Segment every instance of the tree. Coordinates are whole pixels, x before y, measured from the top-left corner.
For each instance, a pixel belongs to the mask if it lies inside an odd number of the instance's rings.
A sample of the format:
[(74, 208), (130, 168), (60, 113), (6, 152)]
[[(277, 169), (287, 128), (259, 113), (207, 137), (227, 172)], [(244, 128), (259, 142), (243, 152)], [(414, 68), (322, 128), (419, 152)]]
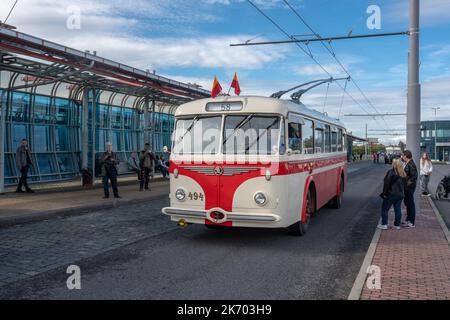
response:
[(400, 141), (398, 145), (400, 148), (401, 152), (404, 152), (406, 148), (406, 144), (402, 141)]

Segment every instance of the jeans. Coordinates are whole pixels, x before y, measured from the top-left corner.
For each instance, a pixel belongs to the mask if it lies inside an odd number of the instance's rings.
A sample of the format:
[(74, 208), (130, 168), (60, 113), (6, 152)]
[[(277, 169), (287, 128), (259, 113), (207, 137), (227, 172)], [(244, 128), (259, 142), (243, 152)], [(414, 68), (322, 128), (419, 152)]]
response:
[(117, 176), (117, 172), (114, 171), (116, 170), (111, 170), (113, 171), (109, 172), (104, 176), (103, 177), (103, 185), (104, 193), (105, 197), (109, 197), (109, 181), (111, 181), (111, 184), (113, 192), (115, 197), (118, 197)]
[(149, 177), (152, 170), (151, 168), (142, 168), (141, 172), (140, 189), (143, 189), (145, 183), (145, 189), (148, 189), (149, 187)]
[(421, 189), (422, 193), (426, 192), (427, 194), (429, 193), (428, 186), (430, 178), (430, 176), (428, 175), (421, 175), (420, 178), (421, 185)]
[(383, 199), (381, 216), (382, 218), (382, 225), (387, 225), (388, 223), (388, 213), (391, 206), (394, 206), (395, 218), (394, 226), (400, 226), (401, 220), (401, 205), (403, 198), (399, 196), (394, 196), (390, 195)]
[(29, 167), (28, 165), (23, 167), (22, 167), (20, 171), (21, 171), (21, 175), (17, 188), (17, 190), (22, 190), (22, 186), (24, 186), (26, 190), (29, 190), (29, 187), (27, 183), (27, 179)]
[(416, 214), (415, 209), (414, 194), (415, 190), (407, 190), (405, 194), (404, 203), (406, 207), (407, 211), (407, 216), (406, 221), (408, 221), (412, 223), (413, 224), (415, 224), (415, 218)]

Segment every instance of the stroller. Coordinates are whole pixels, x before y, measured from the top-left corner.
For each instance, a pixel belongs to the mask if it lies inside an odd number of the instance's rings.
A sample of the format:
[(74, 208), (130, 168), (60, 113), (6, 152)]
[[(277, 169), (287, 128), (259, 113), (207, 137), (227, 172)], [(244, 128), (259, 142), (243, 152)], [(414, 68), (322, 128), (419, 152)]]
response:
[(448, 175), (444, 177), (439, 184), (436, 191), (436, 199), (440, 200), (446, 198), (448, 198), (448, 196), (450, 192), (450, 175)]

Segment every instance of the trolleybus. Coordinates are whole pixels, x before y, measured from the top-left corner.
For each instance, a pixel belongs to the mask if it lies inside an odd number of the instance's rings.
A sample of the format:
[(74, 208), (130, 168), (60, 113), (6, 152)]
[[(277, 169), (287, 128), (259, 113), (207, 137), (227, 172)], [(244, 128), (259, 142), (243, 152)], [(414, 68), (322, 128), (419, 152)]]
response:
[(181, 225), (194, 224), (203, 224), (210, 228), (239, 227), (272, 228), (284, 228), (294, 235), (306, 234), (311, 217), (322, 207), (326, 205), (335, 208), (340, 208), (346, 183), (347, 166), (346, 145), (346, 130), (341, 122), (309, 108), (299, 102), (257, 96), (235, 97), (228, 96), (193, 101), (180, 106), (175, 113), (176, 122), (170, 159), (170, 206), (163, 208), (162, 212)]

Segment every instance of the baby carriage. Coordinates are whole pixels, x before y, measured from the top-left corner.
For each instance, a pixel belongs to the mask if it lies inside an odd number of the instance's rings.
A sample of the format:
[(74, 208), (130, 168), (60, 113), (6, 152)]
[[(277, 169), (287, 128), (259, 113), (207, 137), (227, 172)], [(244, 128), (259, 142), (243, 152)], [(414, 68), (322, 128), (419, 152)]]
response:
[(436, 191), (436, 199), (440, 200), (441, 199), (448, 198), (448, 196), (450, 192), (450, 175), (448, 175), (444, 177), (439, 184)]

